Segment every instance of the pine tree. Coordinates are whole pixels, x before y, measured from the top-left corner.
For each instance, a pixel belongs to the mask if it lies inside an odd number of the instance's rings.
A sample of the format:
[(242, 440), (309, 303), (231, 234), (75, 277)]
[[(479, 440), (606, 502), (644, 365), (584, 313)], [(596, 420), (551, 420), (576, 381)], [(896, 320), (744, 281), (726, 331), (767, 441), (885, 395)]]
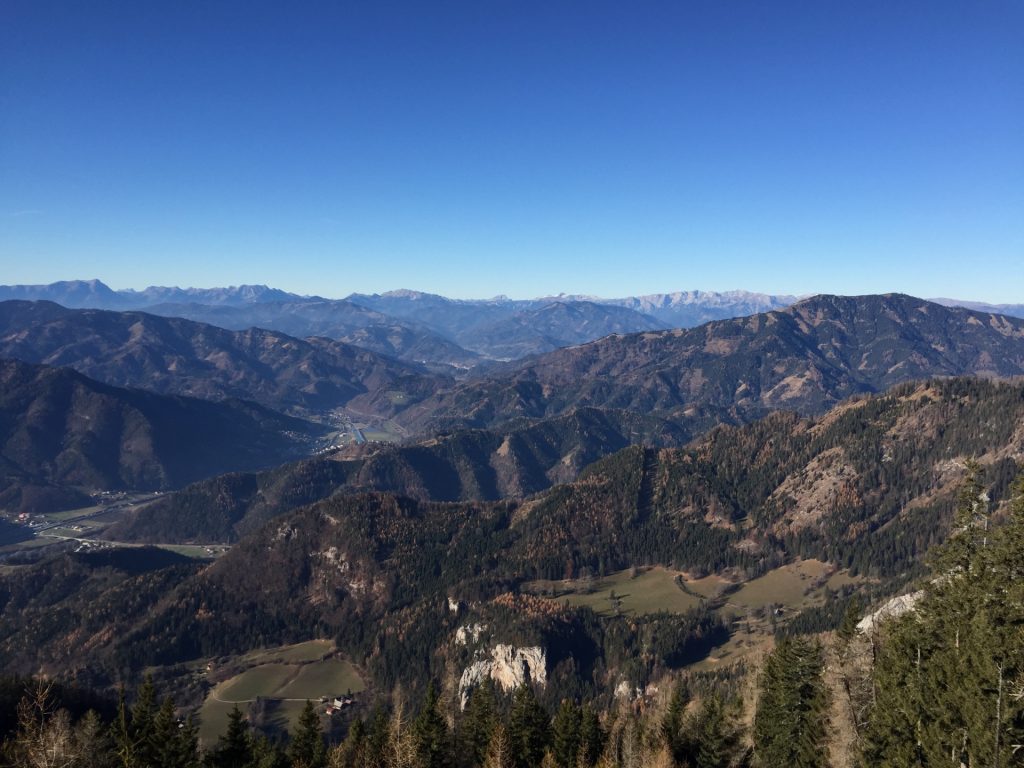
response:
[(582, 709), (574, 702), (565, 698), (561, 703), (552, 723), (552, 754), (556, 765), (560, 768), (574, 768), (581, 741)]
[(155, 721), (157, 709), (156, 704), (156, 692), (151, 675), (147, 675), (139, 689), (136, 701), (131, 710), (131, 729), (132, 739), (135, 746), (135, 759), (139, 765), (148, 768), (159, 765), (159, 746)]
[(482, 685), (472, 692), (466, 706), (459, 729), (459, 739), (462, 750), (470, 756), (474, 764), (478, 765), (482, 764), (488, 752), (494, 731), (498, 724), (498, 718), (493, 683), (487, 679)]
[(754, 726), (754, 748), (759, 764), (765, 768), (814, 768), (825, 765), (824, 744), (827, 695), (822, 679), (823, 661), (820, 646), (802, 637), (782, 638), (766, 661), (762, 677), (760, 694)]
[(717, 695), (713, 695), (704, 700), (689, 727), (694, 754), (693, 761), (695, 768), (726, 768), (731, 765), (739, 744), (738, 731), (731, 721), (725, 706)]
[(580, 732), (579, 763), (586, 766), (592, 766), (596, 764), (604, 748), (606, 738), (596, 711), (589, 705), (584, 705), (581, 718)]
[(533, 690), (527, 683), (523, 683), (515, 692), (509, 720), (508, 734), (515, 768), (534, 768), (540, 764), (549, 742), (550, 727), (548, 713), (538, 701)]
[(379, 768), (384, 765), (384, 756), (388, 748), (390, 736), (390, 723), (387, 714), (381, 706), (376, 707), (367, 732), (367, 747), (365, 753), (367, 760), (365, 768)]
[(661, 721), (659, 730), (663, 742), (675, 762), (681, 764), (687, 760), (690, 752), (690, 747), (684, 727), (684, 717), (689, 698), (686, 688), (681, 684), (677, 683), (673, 690), (668, 707)]
[(293, 768), (280, 748), (273, 743), (264, 734), (252, 738), (252, 756), (246, 768)]
[(246, 768), (252, 759), (252, 743), (249, 726), (239, 708), (235, 704), (228, 716), (228, 723), (226, 731), (220, 735), (216, 744), (208, 753), (207, 762), (210, 768)]
[(117, 716), (111, 726), (111, 738), (113, 742), (117, 765), (121, 768), (136, 768), (137, 764), (136, 755), (136, 746), (132, 728), (131, 714), (127, 704), (125, 691), (123, 685), (119, 687)]
[(343, 742), (330, 750), (328, 756), (328, 768), (355, 768), (361, 765), (364, 759), (364, 754), (367, 748), (367, 733), (365, 724), (361, 718), (356, 718), (351, 724)]
[(193, 715), (189, 714), (184, 723), (179, 725), (177, 737), (175, 741), (173, 763), (178, 768), (199, 768), (201, 762), (199, 750), (198, 727)]
[(433, 681), (428, 686), (422, 707), (413, 725), (413, 732), (420, 764), (425, 768), (448, 768), (451, 764), (450, 736), (448, 726), (438, 709), (438, 698)]
[(311, 701), (307, 700), (291, 738), (288, 750), (288, 756), (296, 768), (324, 768), (326, 761), (326, 750), (319, 718)]
[(1024, 479), (1014, 483), (1009, 520), (1000, 528), (990, 529), (987, 518), (987, 498), (977, 483), (977, 473), (970, 473), (960, 495), (955, 532), (934, 558), (940, 574), (926, 585), (925, 595), (914, 611), (884, 625), (875, 676), (878, 699), (865, 735), (864, 765), (918, 766), (950, 763), (971, 768), (1010, 766), (1019, 761), (1024, 721), (1024, 687), (1014, 688), (1024, 677)]

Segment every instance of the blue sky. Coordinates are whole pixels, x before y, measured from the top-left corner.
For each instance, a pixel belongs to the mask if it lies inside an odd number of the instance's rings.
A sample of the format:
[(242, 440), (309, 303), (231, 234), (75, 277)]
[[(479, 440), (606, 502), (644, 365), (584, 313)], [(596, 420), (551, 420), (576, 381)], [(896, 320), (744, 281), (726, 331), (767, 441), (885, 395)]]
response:
[(553, 2), (136, 2), (8, 0), (0, 6), (0, 284), (97, 277), (116, 287), (266, 283), (302, 293), (336, 296), (406, 287), (463, 297), (543, 295), (564, 292), (617, 296), (686, 289), (856, 293), (893, 292), (1024, 303), (1024, 3), (855, 1)]

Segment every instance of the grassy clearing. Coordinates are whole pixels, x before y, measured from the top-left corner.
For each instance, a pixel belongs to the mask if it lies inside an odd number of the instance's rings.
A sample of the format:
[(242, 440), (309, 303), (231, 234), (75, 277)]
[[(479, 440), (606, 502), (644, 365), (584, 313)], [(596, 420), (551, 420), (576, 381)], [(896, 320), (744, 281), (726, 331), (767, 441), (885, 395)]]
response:
[(7, 553), (29, 549), (34, 549), (42, 547), (51, 546), (59, 542), (60, 540), (49, 538), (45, 538), (45, 536), (34, 536), (34, 537), (23, 540), (5, 544), (0, 547), (0, 553)]
[(830, 590), (837, 591), (843, 587), (864, 582), (862, 578), (855, 577), (849, 574), (849, 571), (838, 571), (831, 576), (825, 584)]
[[(200, 711), (200, 740), (208, 746), (226, 729), (228, 715), (236, 704), (244, 713), (257, 697), (266, 701), (263, 725), (278, 733), (294, 727), (307, 699), (317, 702), (321, 697), (355, 693), (366, 689), (363, 681), (350, 663), (334, 656), (334, 644), (326, 640), (315, 640), (299, 644), (255, 651), (239, 658), (225, 673), (232, 676), (212, 688)], [(225, 674), (223, 666), (219, 674)]]
[(829, 566), (816, 560), (804, 560), (775, 569), (758, 578), (746, 583), (735, 593), (729, 596), (728, 600), (730, 604), (747, 608), (760, 608), (773, 604), (780, 604), (794, 609), (807, 606), (815, 600), (818, 590), (814, 589), (815, 582), (825, 576)]
[(269, 697), (288, 683), (297, 673), (297, 669), (292, 665), (274, 663), (256, 666), (232, 678), (213, 691), (218, 699), (228, 702), (248, 702), (260, 696)]
[(45, 517), (55, 521), (59, 521), (71, 519), (85, 515), (90, 515), (101, 511), (105, 507), (102, 505), (95, 505), (87, 507), (57, 512), (51, 512), (45, 513)]
[(676, 583), (677, 572), (660, 567), (655, 567), (642, 571), (624, 570), (592, 582), (581, 580), (551, 581), (543, 580), (524, 585), (524, 590), (540, 594), (548, 594), (568, 605), (589, 607), (602, 616), (614, 614), (613, 592), (621, 613), (637, 615), (663, 611), (683, 613), (699, 605), (699, 598), (683, 591)]
[(158, 547), (193, 559), (204, 559), (209, 560), (216, 559), (224, 550), (219, 547), (213, 548), (213, 552), (208, 552), (206, 547), (202, 545), (185, 545), (159, 544)]
[(263, 664), (275, 662), (294, 663), (317, 661), (322, 659), (334, 650), (333, 642), (329, 640), (314, 640), (296, 644), (251, 652), (242, 658), (248, 663)]
[(319, 662), (302, 665), (299, 669), (297, 676), (277, 692), (281, 698), (298, 699), (315, 699), (325, 695), (335, 695), (364, 690), (364, 684), (350, 663), (338, 659), (327, 659)]
[(731, 586), (731, 582), (717, 575), (713, 574), (699, 579), (685, 581), (688, 590), (707, 599), (712, 599), (719, 596), (727, 587)]
[[(221, 734), (226, 733), (229, 715), (235, 704), (221, 702), (207, 698), (200, 711), (199, 718), (199, 739), (202, 744), (208, 747), (214, 745)], [(248, 705), (242, 704), (237, 706), (244, 713)]]

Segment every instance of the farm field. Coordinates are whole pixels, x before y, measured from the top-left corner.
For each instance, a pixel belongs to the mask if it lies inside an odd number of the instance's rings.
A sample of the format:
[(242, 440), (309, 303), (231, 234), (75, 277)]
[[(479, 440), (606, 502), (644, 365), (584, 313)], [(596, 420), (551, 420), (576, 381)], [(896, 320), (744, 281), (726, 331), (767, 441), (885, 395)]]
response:
[(589, 607), (602, 616), (614, 613), (614, 603), (618, 604), (620, 612), (627, 614), (644, 614), (662, 611), (683, 613), (699, 605), (700, 597), (685, 592), (676, 583), (678, 573), (661, 567), (656, 567), (641, 571), (624, 570), (590, 583), (583, 580), (561, 581), (536, 581), (524, 586), (525, 590), (540, 594), (547, 594), (565, 604)]
[(313, 640), (301, 643), (269, 649), (262, 649), (250, 652), (243, 657), (244, 661), (255, 664), (263, 664), (276, 662), (293, 663), (316, 661), (322, 659), (335, 650), (332, 642), (328, 640)]
[(364, 690), (364, 683), (351, 663), (332, 655), (335, 647), (330, 641), (318, 640), (252, 652), (219, 669), (218, 675), (228, 675), (211, 690), (200, 711), (200, 739), (205, 744), (213, 743), (226, 727), (228, 715), (236, 704), (244, 712), (258, 699), (263, 700), (261, 720), (273, 730), (285, 731), (294, 725), (307, 699), (316, 702), (322, 697), (331, 697)]
[(802, 560), (773, 570), (760, 577), (745, 583), (734, 593), (727, 598), (729, 605), (755, 609), (774, 604), (782, 605), (793, 609), (806, 607), (816, 595), (808, 595), (816, 580), (823, 578), (829, 570), (827, 564), (814, 560)]

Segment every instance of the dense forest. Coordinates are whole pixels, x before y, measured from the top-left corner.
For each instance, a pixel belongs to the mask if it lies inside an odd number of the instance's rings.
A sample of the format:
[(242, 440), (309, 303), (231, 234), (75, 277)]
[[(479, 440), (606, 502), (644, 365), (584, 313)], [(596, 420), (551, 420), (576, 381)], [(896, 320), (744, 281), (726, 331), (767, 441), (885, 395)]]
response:
[(3, 755), (8, 766), (112, 766), (148, 768), (210, 768), (463, 767), (691, 766), (695, 768), (750, 766), (797, 768), (831, 765), (898, 766), (1014, 766), (1024, 761), (1020, 746), (1024, 737), (1024, 474), (1012, 483), (1008, 502), (997, 509), (980, 468), (974, 465), (958, 492), (952, 535), (930, 554), (931, 569), (911, 610), (877, 621), (857, 623), (863, 609), (851, 601), (836, 632), (781, 635), (759, 665), (739, 678), (683, 672), (661, 678), (672, 685), (656, 696), (620, 696), (610, 701), (563, 695), (557, 703), (546, 703), (528, 681), (507, 696), (488, 684), (475, 689), (464, 710), (432, 683), (411, 700), (399, 682), (375, 707), (353, 715), (342, 739), (328, 744), (311, 701), (287, 740), (275, 742), (250, 730), (245, 714), (236, 708), (219, 740), (200, 753), (195, 722), (147, 679), (129, 702), (123, 689), (115, 703), (88, 692), (27, 679), (6, 681), (0, 688), (5, 736)]

